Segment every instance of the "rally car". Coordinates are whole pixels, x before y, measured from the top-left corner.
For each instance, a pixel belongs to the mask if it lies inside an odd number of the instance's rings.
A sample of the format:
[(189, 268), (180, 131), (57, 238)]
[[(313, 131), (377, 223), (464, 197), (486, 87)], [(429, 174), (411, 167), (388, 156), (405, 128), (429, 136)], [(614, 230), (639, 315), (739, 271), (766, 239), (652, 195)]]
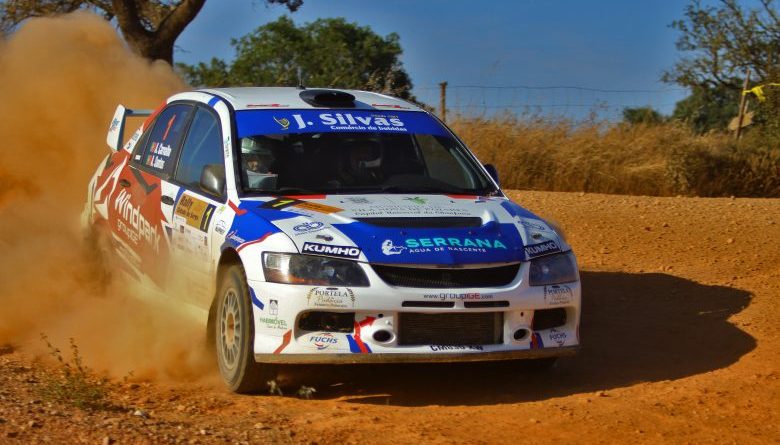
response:
[[(213, 341), (221, 374), (230, 390), (247, 393), (273, 377), (278, 364), (400, 362), (443, 362), (532, 358), (547, 361), (578, 350), (581, 289), (575, 256), (559, 231), (539, 217), (509, 200), (499, 188), (496, 168), (482, 164), (444, 124), (427, 111), (397, 98), (363, 91), (295, 88), (226, 88), (177, 93), (154, 111), (130, 110), (120, 105), (110, 125), (107, 141), (111, 151), (91, 179), (82, 221), (90, 237), (102, 240), (107, 264), (196, 312)], [(126, 118), (136, 115), (148, 118), (123, 145)]]

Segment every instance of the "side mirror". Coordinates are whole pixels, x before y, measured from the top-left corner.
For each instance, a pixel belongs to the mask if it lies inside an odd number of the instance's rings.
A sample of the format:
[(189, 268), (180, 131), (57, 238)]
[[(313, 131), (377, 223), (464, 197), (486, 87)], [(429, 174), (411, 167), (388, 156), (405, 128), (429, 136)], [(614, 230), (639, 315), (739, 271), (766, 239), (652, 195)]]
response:
[(203, 167), (200, 179), (200, 188), (205, 192), (212, 195), (221, 197), (224, 193), (225, 183), (225, 172), (224, 165), (220, 164), (210, 164)]
[(500, 184), (498, 172), (495, 166), (491, 164), (485, 164), (484, 167), (493, 180), (500, 186)]

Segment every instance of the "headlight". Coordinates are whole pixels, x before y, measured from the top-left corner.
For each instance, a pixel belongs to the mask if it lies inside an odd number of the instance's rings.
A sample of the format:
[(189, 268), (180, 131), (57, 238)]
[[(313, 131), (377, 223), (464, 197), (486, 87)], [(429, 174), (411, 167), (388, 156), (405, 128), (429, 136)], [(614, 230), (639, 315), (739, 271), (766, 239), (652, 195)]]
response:
[(578, 280), (576, 262), (572, 251), (564, 253), (547, 256), (532, 260), (530, 265), (529, 284), (533, 286), (550, 285), (576, 281)]
[(365, 287), (370, 285), (364, 272), (356, 262), (331, 258), (297, 254), (263, 253), (263, 267), (266, 281), (278, 283), (309, 285), (327, 285), (342, 286)]

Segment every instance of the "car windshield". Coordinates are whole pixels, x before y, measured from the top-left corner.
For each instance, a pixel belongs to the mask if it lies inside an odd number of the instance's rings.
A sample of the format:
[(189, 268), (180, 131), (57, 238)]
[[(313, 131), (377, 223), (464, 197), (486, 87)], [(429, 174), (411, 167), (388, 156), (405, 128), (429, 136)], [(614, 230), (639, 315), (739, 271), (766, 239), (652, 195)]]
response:
[(288, 110), (284, 112), (268, 110), (237, 111), (237, 127), (240, 140), (242, 189), (247, 193), (274, 194), (294, 193), (311, 194), (396, 193), (493, 194), (497, 190), (467, 150), (434, 119), (422, 112), (394, 112), (355, 110)]

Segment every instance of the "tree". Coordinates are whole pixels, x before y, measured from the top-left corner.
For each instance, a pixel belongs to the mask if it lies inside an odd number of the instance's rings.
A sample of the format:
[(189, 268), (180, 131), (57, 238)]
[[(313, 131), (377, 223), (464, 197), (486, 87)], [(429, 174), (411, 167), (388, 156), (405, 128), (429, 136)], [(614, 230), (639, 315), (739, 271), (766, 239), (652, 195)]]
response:
[(624, 108), (622, 113), (624, 122), (634, 125), (640, 124), (651, 125), (656, 125), (661, 123), (664, 121), (664, 117), (657, 111), (651, 107), (646, 106), (644, 107), (629, 108), (631, 107)]
[(661, 75), (663, 81), (690, 88), (692, 95), (677, 104), (673, 116), (692, 123), (697, 130), (702, 131), (725, 127), (736, 112), (745, 72), (749, 67), (752, 81), (760, 83), (776, 79), (780, 73), (780, 15), (774, 6), (774, 0), (759, 0), (757, 9), (746, 10), (735, 0), (720, 0), (717, 6), (703, 6), (699, 0), (692, 0), (685, 9), (685, 19), (673, 22), (671, 27), (677, 29), (681, 34), (676, 43), (677, 49), (689, 55), (680, 59), (673, 68)]
[(676, 43), (677, 50), (692, 54), (679, 60), (672, 69), (663, 74), (662, 80), (688, 87), (723, 88), (741, 90), (743, 76), (746, 69), (751, 68), (751, 78), (758, 82), (763, 82), (778, 74), (780, 66), (780, 13), (773, 7), (774, 0), (760, 0), (761, 9), (743, 10), (736, 0), (720, 0), (720, 7), (704, 7), (699, 0), (693, 0), (686, 8), (685, 13), (686, 19), (673, 22), (671, 26), (682, 33)]
[[(78, 10), (89, 10), (101, 15), (108, 20), (115, 20), (130, 48), (139, 54), (150, 59), (161, 59), (173, 64), (173, 52), (175, 41), (191, 21), (196, 17), (206, 0), (7, 0), (0, 2), (0, 30), (4, 34), (11, 33), (24, 19), (72, 12)], [(303, 4), (303, 0), (264, 0), (269, 4), (273, 3), (285, 5), (292, 13)]]
[(298, 85), (300, 75), (306, 85), (345, 88), (363, 89), (382, 92), (413, 100), (411, 93), (412, 83), (400, 60), (402, 52), (398, 34), (392, 33), (382, 38), (368, 27), (346, 22), (343, 18), (320, 19), (297, 27), (290, 18), (283, 16), (277, 20), (261, 26), (251, 33), (231, 42), (237, 54), (231, 65), (214, 58), (207, 64), (202, 62), (194, 66), (179, 64), (178, 68), (193, 86), (257, 85), (294, 86)]

